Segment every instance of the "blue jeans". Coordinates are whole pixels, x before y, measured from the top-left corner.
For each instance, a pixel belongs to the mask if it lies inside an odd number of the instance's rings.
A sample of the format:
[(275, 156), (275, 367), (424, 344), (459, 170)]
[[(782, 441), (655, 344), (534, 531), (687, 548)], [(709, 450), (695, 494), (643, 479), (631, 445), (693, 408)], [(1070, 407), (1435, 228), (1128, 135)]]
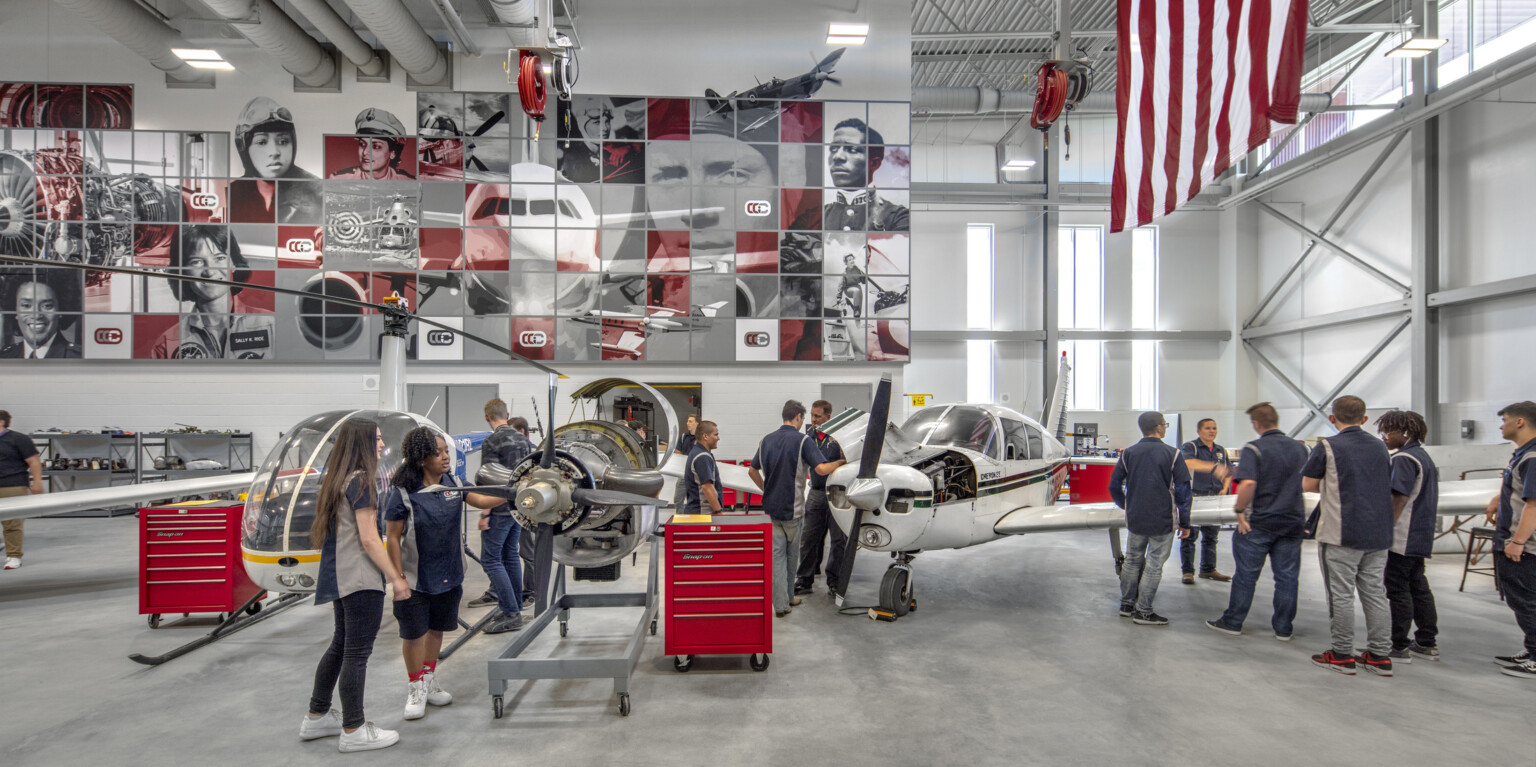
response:
[(1162, 575), (1163, 565), (1170, 556), (1175, 536), (1173, 532), (1152, 536), (1146, 536), (1128, 532), (1125, 552), (1126, 556), (1121, 573), (1121, 604), (1134, 604), (1137, 613), (1149, 613), (1153, 612), (1153, 603)]
[(481, 532), (481, 563), (496, 596), (500, 610), (506, 615), (513, 615), (521, 612), (523, 586), (522, 567), (519, 556), (519, 545), (521, 526), (511, 514), (491, 514), (489, 518), (489, 529)]
[(1196, 573), (1195, 550), (1197, 537), (1200, 541), (1199, 572), (1204, 575), (1216, 571), (1219, 526), (1198, 526), (1192, 528), (1190, 537), (1182, 540), (1180, 546), (1182, 573), (1191, 574)]
[(773, 598), (775, 610), (780, 612), (790, 610), (800, 557), (800, 547), (799, 542), (802, 519), (796, 519), (788, 521), (772, 519)]
[(1256, 585), (1267, 556), (1271, 564), (1274, 587), (1272, 627), (1277, 636), (1290, 636), (1293, 631), (1293, 623), (1297, 610), (1298, 588), (1302, 538), (1295, 536), (1282, 536), (1252, 528), (1247, 534), (1233, 533), (1232, 544), (1235, 571), (1231, 587), (1228, 607), (1218, 622), (1232, 629), (1241, 629), (1251, 606)]

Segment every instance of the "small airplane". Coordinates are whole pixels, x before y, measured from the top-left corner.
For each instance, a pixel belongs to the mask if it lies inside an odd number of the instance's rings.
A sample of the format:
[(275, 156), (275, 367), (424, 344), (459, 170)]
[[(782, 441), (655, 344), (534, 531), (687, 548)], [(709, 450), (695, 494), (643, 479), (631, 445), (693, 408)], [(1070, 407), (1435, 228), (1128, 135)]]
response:
[(825, 81), (839, 86), (842, 82), (830, 74), (847, 48), (839, 48), (817, 63), (809, 72), (786, 80), (775, 77), (744, 92), (734, 91), (723, 97), (712, 89), (705, 89), (705, 100), (713, 115), (726, 111), (754, 109), (770, 105), (774, 100), (805, 99), (818, 92)]

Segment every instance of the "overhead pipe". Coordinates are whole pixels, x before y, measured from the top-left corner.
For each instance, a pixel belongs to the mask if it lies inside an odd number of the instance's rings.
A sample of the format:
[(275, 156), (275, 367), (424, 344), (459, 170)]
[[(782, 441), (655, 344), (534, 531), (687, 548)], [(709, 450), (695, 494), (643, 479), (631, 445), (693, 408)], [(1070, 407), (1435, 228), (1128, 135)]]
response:
[(380, 41), (400, 65), (418, 81), (425, 84), (445, 83), (449, 75), (449, 63), (432, 39), (415, 19), (401, 0), (345, 0), (346, 4)]
[(270, 0), (201, 0), (202, 3), (230, 23), (231, 28), (273, 57), (283, 68), (307, 86), (316, 87), (331, 83), (337, 76), (336, 64), (331, 55), (313, 38)]
[(369, 77), (376, 77), (384, 74), (387, 70), (383, 61), (366, 41), (359, 37), (349, 24), (324, 0), (288, 0), (290, 6), (312, 24), (349, 61), (355, 66), (360, 74)]
[(505, 24), (528, 25), (534, 24), (538, 14), (538, 0), (486, 0), (500, 22)]
[[(1001, 90), (983, 87), (913, 87), (911, 108), (914, 115), (961, 115), (990, 114), (1002, 112), (1028, 112), (1033, 109), (1035, 98), (1034, 91), (1016, 90)], [(1115, 94), (1109, 90), (1088, 93), (1072, 110), (1072, 114), (1097, 113), (1111, 113), (1115, 111)], [(1307, 93), (1300, 96), (1300, 111), (1308, 112), (1330, 111), (1332, 97), (1329, 93)]]
[(69, 10), (142, 57), (174, 79), (190, 82), (207, 81), (208, 75), (189, 66), (172, 52), (172, 48), (195, 48), (178, 33), (132, 0), (53, 0), (56, 4)]
[(477, 58), (483, 54), (471, 38), (467, 29), (458, 13), (449, 0), (431, 0), (431, 4), (444, 24), (453, 41), (466, 55)]

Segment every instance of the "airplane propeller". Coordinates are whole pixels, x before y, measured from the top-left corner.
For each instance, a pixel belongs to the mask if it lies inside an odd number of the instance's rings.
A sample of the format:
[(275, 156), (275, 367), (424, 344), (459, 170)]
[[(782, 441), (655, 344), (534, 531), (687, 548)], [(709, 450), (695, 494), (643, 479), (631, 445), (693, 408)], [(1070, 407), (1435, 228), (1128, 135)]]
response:
[(858, 538), (865, 512), (879, 509), (885, 501), (885, 489), (878, 476), (878, 469), (888, 424), (892, 383), (890, 374), (883, 374), (879, 382), (867, 421), (857, 478), (847, 490), (847, 499), (854, 508), (853, 518), (848, 530), (835, 598), (840, 606), (847, 589), (855, 557), (859, 546)]
[[(498, 111), (490, 117), (465, 140), (465, 146), (472, 149), (474, 145), (470, 139), (478, 137), (484, 134), (505, 118), (505, 111)], [(472, 154), (467, 154), (467, 162), (472, 163), (480, 172), (489, 172), (489, 168), (477, 157)]]
[(842, 81), (838, 78), (829, 76), (822, 77), (825, 81), (835, 85), (842, 85)]

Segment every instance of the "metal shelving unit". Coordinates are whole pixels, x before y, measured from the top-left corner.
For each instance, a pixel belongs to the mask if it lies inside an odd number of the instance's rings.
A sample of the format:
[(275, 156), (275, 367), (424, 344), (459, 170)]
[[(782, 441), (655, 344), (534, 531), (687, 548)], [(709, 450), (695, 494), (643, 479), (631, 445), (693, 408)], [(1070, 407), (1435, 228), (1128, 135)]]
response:
[[(43, 465), (43, 476), (51, 493), (137, 483), (138, 479), (138, 436), (130, 434), (70, 433), (44, 432), (29, 435), (38, 449)], [(122, 461), (125, 467), (121, 469), (72, 469), (50, 470), (50, 466), (59, 458), (68, 459)], [(136, 506), (124, 506), (106, 509), (73, 512), (54, 516), (114, 517), (134, 513)]]
[[(223, 474), (253, 471), (253, 436), (249, 433), (157, 432), (140, 434), (139, 441), (138, 477), (141, 482), (213, 476)], [(210, 459), (221, 462), (226, 469), (155, 469), (155, 459), (165, 459), (172, 456), (179, 457), (184, 463), (200, 459)]]

